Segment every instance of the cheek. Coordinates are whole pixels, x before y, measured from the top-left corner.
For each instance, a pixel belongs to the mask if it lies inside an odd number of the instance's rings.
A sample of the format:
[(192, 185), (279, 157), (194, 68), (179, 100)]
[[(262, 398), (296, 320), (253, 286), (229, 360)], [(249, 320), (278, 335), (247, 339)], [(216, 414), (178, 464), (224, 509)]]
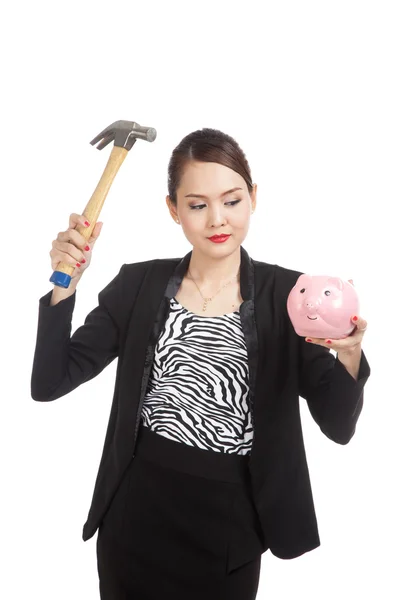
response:
[(241, 219), (244, 220), (249, 220), (251, 216), (252, 210), (252, 208), (250, 204), (243, 201), (238, 205), (240, 209), (236, 211), (236, 216)]
[(194, 218), (189, 215), (185, 215), (185, 216), (181, 218), (181, 224), (183, 228), (186, 232), (191, 232), (195, 233), (197, 231), (203, 230), (204, 226), (203, 219), (199, 218)]
[(247, 208), (243, 209), (245, 210), (238, 211), (233, 215), (230, 218), (230, 222), (231, 222), (233, 226), (244, 229), (249, 227), (250, 223), (250, 218), (251, 214)]

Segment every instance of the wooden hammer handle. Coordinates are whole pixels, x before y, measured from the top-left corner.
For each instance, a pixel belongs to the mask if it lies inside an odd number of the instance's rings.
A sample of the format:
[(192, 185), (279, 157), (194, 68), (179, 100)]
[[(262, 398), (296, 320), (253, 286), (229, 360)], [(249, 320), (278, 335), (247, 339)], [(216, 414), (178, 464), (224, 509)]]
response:
[[(126, 157), (128, 153), (128, 149), (118, 146), (114, 146), (110, 154), (109, 159), (102, 175), (96, 188), (82, 213), (90, 223), (89, 228), (79, 224), (75, 229), (87, 239), (89, 239), (95, 226), (110, 188), (118, 171)], [(75, 267), (67, 263), (61, 261), (57, 266), (49, 281), (61, 287), (68, 288)]]

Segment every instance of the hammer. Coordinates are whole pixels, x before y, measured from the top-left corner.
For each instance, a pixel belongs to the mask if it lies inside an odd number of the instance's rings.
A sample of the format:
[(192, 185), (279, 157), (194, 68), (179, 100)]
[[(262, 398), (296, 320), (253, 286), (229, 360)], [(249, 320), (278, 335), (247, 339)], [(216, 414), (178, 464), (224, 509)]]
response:
[[(99, 216), (105, 200), (113, 181), (127, 154), (138, 138), (151, 142), (155, 140), (157, 134), (155, 129), (151, 127), (141, 126), (137, 122), (123, 120), (119, 120), (111, 124), (95, 137), (90, 143), (93, 145), (102, 140), (96, 149), (101, 150), (114, 139), (114, 146), (110, 154), (107, 164), (96, 188), (85, 208), (82, 214), (89, 222), (91, 226), (87, 227), (80, 225), (76, 226), (77, 231), (87, 239), (89, 239)], [(68, 288), (72, 277), (71, 277), (75, 267), (67, 263), (61, 261), (58, 264), (49, 281), (60, 287)]]

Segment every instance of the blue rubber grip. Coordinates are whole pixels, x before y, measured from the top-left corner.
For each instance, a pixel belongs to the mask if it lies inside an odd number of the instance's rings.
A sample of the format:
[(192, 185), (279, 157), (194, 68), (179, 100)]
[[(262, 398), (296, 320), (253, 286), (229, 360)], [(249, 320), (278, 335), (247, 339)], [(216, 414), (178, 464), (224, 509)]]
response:
[(67, 288), (69, 287), (70, 282), (72, 278), (71, 276), (65, 273), (58, 271), (55, 270), (52, 275), (49, 281), (60, 287)]

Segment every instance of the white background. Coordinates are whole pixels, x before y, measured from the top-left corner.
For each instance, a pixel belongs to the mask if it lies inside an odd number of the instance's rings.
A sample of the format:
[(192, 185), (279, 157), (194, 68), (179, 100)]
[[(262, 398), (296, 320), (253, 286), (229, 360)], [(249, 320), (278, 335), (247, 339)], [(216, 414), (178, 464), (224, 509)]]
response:
[(303, 429), (322, 546), (294, 560), (280, 560), (267, 551), (263, 556), (258, 599), (348, 600), (354, 598), (399, 599), (399, 464), (398, 318), (399, 283), (398, 279), (399, 123), (399, 4), (394, 1), (210, 2), (52, 2), (12, 2), (2, 9), (1, 56), (2, 294), (1, 461), (1, 597), (8, 600), (32, 598), (43, 600), (99, 599), (94, 535), (86, 544), (80, 539), (91, 499), (110, 409), (116, 368), (116, 360), (95, 379), (53, 403), (37, 403), (30, 397), (30, 379), (36, 336), (38, 299), (52, 289), (49, 250), (58, 232), (67, 228), (70, 212), (82, 212), (104, 170), (112, 145), (100, 152), (88, 142), (106, 126), (118, 119), (133, 120), (158, 130), (155, 143), (137, 142), (119, 171), (98, 220), (105, 222), (90, 265), (78, 287), (73, 332), (97, 303), (97, 295), (125, 263), (184, 255), (192, 248), (166, 208), (167, 164), (172, 150), (187, 133), (202, 127), (215, 127), (232, 135), (246, 152), (258, 190), (258, 202), (244, 246), (252, 258), (313, 274), (327, 273), (353, 279), (361, 301), (361, 316), (369, 320), (363, 346), (372, 370), (355, 436), (347, 446), (336, 445), (322, 434), (301, 399)]

